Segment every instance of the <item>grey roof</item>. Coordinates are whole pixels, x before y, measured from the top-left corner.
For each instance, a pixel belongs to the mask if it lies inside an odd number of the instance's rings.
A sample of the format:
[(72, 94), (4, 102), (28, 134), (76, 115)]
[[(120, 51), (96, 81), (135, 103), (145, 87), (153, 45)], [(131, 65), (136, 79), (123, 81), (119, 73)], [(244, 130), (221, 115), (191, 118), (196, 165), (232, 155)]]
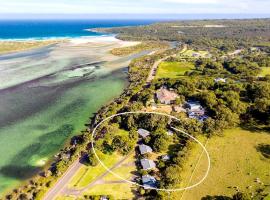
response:
[(139, 145), (139, 149), (141, 154), (151, 153), (152, 152), (152, 148), (149, 146), (142, 144), (143, 145)]
[(146, 159), (141, 159), (140, 161), (142, 166), (144, 170), (149, 170), (155, 168), (156, 166), (154, 162), (154, 161)]
[(140, 129), (136, 132), (138, 132), (138, 134), (144, 138), (150, 135), (150, 132), (144, 129)]
[(191, 101), (187, 103), (188, 107), (191, 109), (189, 110), (193, 110), (200, 109), (198, 110), (202, 109), (202, 107), (200, 103), (198, 102), (191, 102)]
[(142, 176), (142, 180), (144, 188), (147, 188), (145, 189), (150, 188), (155, 188), (156, 186), (156, 182), (157, 182), (155, 178), (154, 177), (149, 175), (144, 175), (146, 176)]

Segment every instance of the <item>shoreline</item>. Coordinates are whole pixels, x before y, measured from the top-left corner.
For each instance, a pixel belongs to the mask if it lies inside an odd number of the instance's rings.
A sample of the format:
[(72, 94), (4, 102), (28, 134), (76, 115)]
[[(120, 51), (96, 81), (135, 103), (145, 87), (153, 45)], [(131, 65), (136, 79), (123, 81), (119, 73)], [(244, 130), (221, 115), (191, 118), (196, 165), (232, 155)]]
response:
[[(136, 45), (139, 42), (128, 42), (119, 40), (114, 37), (110, 36), (106, 36), (108, 37), (85, 37), (75, 38), (65, 41), (62, 44), (61, 42), (59, 48), (65, 48), (67, 47), (72, 48), (76, 48), (80, 46), (83, 48), (87, 48), (87, 46), (90, 46), (94, 48), (94, 49), (99, 48), (103, 49), (103, 48), (107, 49), (106, 44), (112, 46), (119, 47)], [(114, 97), (107, 102), (101, 105), (96, 111), (97, 112), (103, 107), (107, 105), (113, 103), (114, 99), (119, 97), (129, 85), (128, 80), (127, 81), (123, 90), (120, 95), (118, 95)], [(34, 176), (18, 184), (15, 188), (19, 188), (27, 183), (29, 180), (34, 179), (37, 175)], [(109, 51), (103, 55), (104, 58), (107, 57), (111, 60), (111, 58), (118, 59), (120, 58), (116, 57), (112, 56), (114, 55), (110, 55)], [(62, 149), (67, 148), (65, 147), (70, 147), (70, 138), (65, 141), (65, 142), (61, 148)], [(51, 165), (52, 160), (48, 159), (49, 160), (45, 162), (47, 163), (43, 163), (42, 168), (46, 168)], [(11, 186), (4, 190), (0, 196), (4, 195), (10, 192), (11, 189), (15, 187)], [(6, 53), (9, 54), (16, 53), (29, 50), (34, 50), (32, 49), (28, 49), (26, 50), (21, 50), (14, 52)], [(95, 116), (95, 113), (93, 113), (93, 116)], [(129, 62), (131, 62), (131, 58)], [(121, 66), (124, 64), (120, 64)], [(57, 153), (59, 152), (61, 151), (57, 151)], [(80, 130), (83, 131), (84, 129)]]
[[(134, 46), (135, 45), (140, 44), (140, 42), (132, 41), (125, 41), (117, 39), (115, 35), (102, 35), (100, 36), (89, 36), (71, 37), (67, 37), (65, 38), (61, 37), (57, 38), (39, 39), (30, 38), (26, 39), (6, 39), (4, 40), (0, 39), (0, 56), (9, 54), (18, 53), (24, 51), (35, 50), (33, 49), (42, 48), (51, 45), (56, 45), (62, 43), (69, 43), (73, 45), (78, 45), (92, 43), (103, 45), (101, 44), (106, 43), (119, 43), (119, 48), (124, 47)], [(26, 45), (23, 48), (22, 45)]]
[(36, 41), (40, 41), (57, 40), (67, 40), (83, 38), (87, 38), (91, 39), (92, 38), (109, 37), (114, 37), (117, 35), (113, 34), (101, 34), (103, 35), (98, 35), (80, 36), (64, 36), (42, 37), (38, 37), (20, 38), (7, 38), (9, 39), (4, 38), (0, 38), (0, 42), (21, 42)]

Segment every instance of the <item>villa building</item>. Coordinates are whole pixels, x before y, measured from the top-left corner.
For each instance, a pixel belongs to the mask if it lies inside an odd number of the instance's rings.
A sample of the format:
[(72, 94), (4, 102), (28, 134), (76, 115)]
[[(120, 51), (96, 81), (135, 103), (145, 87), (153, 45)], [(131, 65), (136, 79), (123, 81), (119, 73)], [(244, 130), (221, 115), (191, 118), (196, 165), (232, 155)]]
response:
[(139, 149), (142, 156), (143, 155), (148, 153), (152, 153), (153, 151), (151, 147), (147, 145), (143, 144), (141, 145), (139, 145)]
[(163, 104), (169, 105), (175, 102), (175, 101), (178, 96), (174, 91), (171, 91), (163, 87), (164, 88), (159, 89), (156, 93), (156, 97), (159, 102)]
[(156, 163), (155, 165), (154, 161), (147, 159), (141, 159), (141, 161), (140, 159), (141, 165), (143, 169), (144, 170), (150, 170), (156, 168)]

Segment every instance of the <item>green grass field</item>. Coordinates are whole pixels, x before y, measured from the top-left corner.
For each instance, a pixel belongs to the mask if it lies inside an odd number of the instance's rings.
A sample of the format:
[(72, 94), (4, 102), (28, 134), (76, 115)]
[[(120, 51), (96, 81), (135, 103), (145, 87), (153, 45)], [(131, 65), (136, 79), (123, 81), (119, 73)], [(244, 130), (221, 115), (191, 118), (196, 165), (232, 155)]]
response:
[[(133, 199), (134, 195), (132, 191), (134, 186), (130, 184), (123, 181), (117, 177), (110, 173), (104, 177), (103, 180), (105, 181), (103, 184), (97, 185), (88, 190), (83, 194), (86, 195), (108, 195), (112, 196), (116, 199)], [(134, 174), (133, 173), (137, 171), (135, 164), (135, 152), (133, 152), (119, 167), (113, 170), (113, 172), (125, 179), (127, 180), (131, 180), (131, 178)], [(122, 181), (118, 183), (110, 183), (115, 181)]]
[(109, 195), (113, 196), (116, 200), (125, 199), (133, 199), (134, 197), (134, 195), (132, 191), (133, 190), (131, 185), (126, 183), (120, 183), (116, 184), (107, 184), (97, 185), (92, 188), (83, 194), (86, 195)]
[(70, 196), (69, 196), (60, 196), (55, 199), (57, 200), (82, 200), (77, 198), (76, 197)]
[(207, 51), (202, 51), (188, 50), (183, 50), (185, 51), (180, 51), (179, 54), (180, 57), (193, 57), (193, 54), (199, 54), (200, 57), (205, 57), (210, 53)]
[[(115, 199), (131, 199), (135, 197), (132, 191), (132, 185), (128, 184), (112, 174), (109, 173), (100, 180), (105, 182), (103, 183), (97, 184), (85, 191), (82, 195), (109, 195), (114, 196)], [(69, 188), (76, 189), (82, 189), (88, 185), (99, 176), (107, 171), (100, 165), (99, 165), (95, 167), (84, 166), (80, 169), (69, 184)], [(114, 169), (113, 168), (113, 172), (126, 179), (131, 181), (131, 177), (135, 174), (132, 174), (137, 171), (135, 164), (135, 152), (132, 152), (122, 164), (118, 167)], [(103, 161), (106, 166), (110, 167), (114, 165), (118, 161), (123, 158), (117, 154), (110, 155), (106, 155), (99, 152), (100, 159)], [(75, 199), (83, 199), (83, 196), (76, 198), (72, 196), (59, 196), (56, 200), (61, 200), (66, 199), (70, 200)], [(119, 132), (123, 134), (125, 132)], [(110, 183), (116, 181), (116, 183)]]
[[(187, 199), (193, 200), (200, 199), (208, 195), (223, 195), (230, 196), (237, 192), (233, 187), (238, 187), (240, 191), (247, 192), (253, 192), (261, 184), (254, 182), (257, 177), (264, 183), (270, 183), (270, 159), (265, 158), (256, 148), (259, 144), (270, 144), (270, 136), (268, 133), (260, 132), (252, 132), (238, 129), (227, 130), (222, 137), (215, 136), (209, 140), (206, 147), (211, 157), (211, 168), (208, 178), (200, 185), (190, 190), (185, 191), (185, 193), (174, 193), (171, 195), (177, 198), (183, 196), (182, 200)], [(199, 181), (205, 173), (207, 166), (207, 160), (205, 154), (203, 154), (191, 181), (189, 180), (202, 149), (196, 145), (184, 168), (184, 171), (182, 175), (184, 184), (182, 186), (192, 185)], [(200, 141), (205, 142), (205, 137)], [(246, 187), (251, 186), (249, 189)]]
[[(106, 172), (106, 169), (100, 164), (98, 164), (98, 165), (94, 167), (88, 166), (83, 166), (77, 173), (74, 177), (69, 184), (69, 187), (82, 188), (86, 186), (91, 183), (94, 179)], [(97, 152), (100, 159), (107, 167), (112, 167), (118, 161), (122, 158), (120, 155), (115, 153), (111, 155), (104, 154), (100, 152)]]
[(262, 72), (258, 75), (263, 76), (270, 75), (270, 67), (262, 67)]
[(156, 77), (157, 79), (162, 78), (179, 78), (179, 77), (184, 75), (185, 73), (185, 72), (189, 71), (194, 70), (194, 64), (190, 62), (162, 62), (159, 66), (158, 68)]
[[(118, 181), (122, 179), (120, 179), (109, 173), (101, 179), (99, 179), (105, 183), (98, 184), (87, 190), (86, 190), (85, 194), (92, 195), (113, 195), (117, 200), (119, 196), (131, 198), (134, 196), (131, 190), (130, 185), (124, 182), (120, 183), (109, 184), (110, 181)], [(75, 175), (68, 185), (69, 189), (83, 189), (86, 187), (97, 178), (103, 174), (106, 173), (106, 169), (99, 163), (96, 167), (86, 166), (82, 166), (79, 170)], [(136, 167), (134, 163), (135, 155), (133, 151), (121, 165), (113, 170), (115, 173), (119, 174), (122, 178), (130, 179), (132, 176), (131, 172), (136, 171)], [(105, 154), (99, 151), (96, 151), (101, 161), (109, 168), (115, 165), (119, 161), (124, 157), (116, 153), (110, 154)], [(114, 135), (127, 135), (128, 132), (119, 128), (116, 124), (112, 124), (110, 128)], [(59, 196), (57, 200), (68, 199), (72, 200), (75, 197), (71, 196)]]

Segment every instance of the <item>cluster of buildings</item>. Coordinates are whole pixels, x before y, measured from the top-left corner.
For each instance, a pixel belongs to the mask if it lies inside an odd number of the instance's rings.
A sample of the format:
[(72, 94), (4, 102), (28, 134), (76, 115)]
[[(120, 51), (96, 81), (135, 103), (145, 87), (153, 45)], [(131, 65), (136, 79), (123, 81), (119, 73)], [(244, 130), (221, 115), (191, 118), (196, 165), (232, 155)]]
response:
[[(158, 187), (157, 186), (157, 182), (156, 178), (148, 174), (142, 176), (142, 182), (145, 189), (154, 188)], [(147, 171), (150, 170), (154, 170), (156, 169), (156, 165), (154, 161), (150, 159), (144, 158), (143, 157), (140, 161), (141, 166), (143, 170)], [(142, 143), (137, 147), (139, 147), (139, 151), (140, 155), (144, 155), (153, 153), (153, 151), (151, 147)], [(141, 138), (145, 138), (149, 136), (150, 134), (150, 132), (144, 129), (138, 129), (138, 133)], [(164, 161), (166, 161), (170, 159), (170, 156), (168, 155), (164, 155), (160, 158)], [(173, 132), (169, 130), (166, 135), (173, 136)]]
[[(201, 102), (195, 101), (189, 101), (183, 106), (185, 107), (181, 106), (173, 105), (172, 107), (173, 111), (178, 112), (176, 113), (182, 112), (186, 112), (189, 118), (196, 119), (202, 122), (203, 121), (209, 117), (204, 113), (206, 113), (205, 110), (200, 103)], [(170, 105), (174, 104), (179, 95), (172, 90), (169, 90), (164, 87), (163, 87), (156, 92), (156, 97), (158, 101), (162, 104)], [(218, 82), (226, 82), (226, 79), (219, 78), (214, 81)]]
[[(142, 182), (145, 189), (150, 188), (155, 188), (157, 185), (157, 181), (154, 177), (147, 174), (147, 175), (142, 176)], [(154, 161), (149, 159), (144, 158), (140, 160), (140, 164), (141, 164), (143, 170), (152, 170), (156, 168), (156, 165)], [(143, 155), (148, 154), (153, 152), (152, 148), (149, 146), (144, 144), (140, 144), (139, 147), (139, 151), (141, 155)], [(142, 139), (150, 135), (150, 132), (144, 129), (140, 129), (139, 128), (138, 133)]]

